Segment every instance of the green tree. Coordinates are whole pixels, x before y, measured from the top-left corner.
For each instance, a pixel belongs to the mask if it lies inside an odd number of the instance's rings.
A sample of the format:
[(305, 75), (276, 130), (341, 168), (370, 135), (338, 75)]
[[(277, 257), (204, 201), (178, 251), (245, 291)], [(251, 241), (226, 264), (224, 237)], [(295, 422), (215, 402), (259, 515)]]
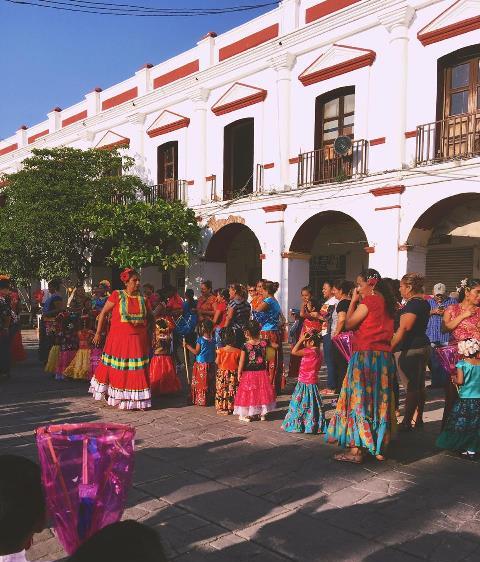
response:
[(19, 279), (60, 277), (66, 279), (76, 278), (83, 279), (90, 275), (91, 257), (99, 251), (106, 255), (110, 264), (119, 266), (132, 265), (136, 267), (151, 265), (165, 268), (187, 263), (188, 257), (185, 248), (196, 244), (201, 235), (193, 212), (181, 203), (159, 200), (148, 204), (149, 187), (139, 178), (129, 173), (135, 163), (133, 159), (122, 155), (118, 150), (78, 149), (62, 147), (50, 149), (33, 149), (32, 156), (23, 161), (21, 170), (6, 177), (5, 204), (0, 210), (0, 266)]

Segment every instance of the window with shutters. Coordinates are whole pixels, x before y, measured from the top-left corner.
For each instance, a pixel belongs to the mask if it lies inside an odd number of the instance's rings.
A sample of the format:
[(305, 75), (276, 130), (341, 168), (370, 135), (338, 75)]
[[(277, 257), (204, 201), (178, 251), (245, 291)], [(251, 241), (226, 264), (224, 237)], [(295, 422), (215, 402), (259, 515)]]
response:
[(336, 138), (340, 136), (347, 136), (352, 139), (354, 138), (355, 104), (355, 87), (347, 87), (332, 91), (316, 98), (315, 146), (315, 149), (320, 149), (328, 146), (332, 146)]
[(253, 192), (254, 158), (254, 118), (246, 118), (234, 122), (225, 127), (224, 134), (224, 166), (223, 189), (223, 196), (225, 200), (243, 196)]

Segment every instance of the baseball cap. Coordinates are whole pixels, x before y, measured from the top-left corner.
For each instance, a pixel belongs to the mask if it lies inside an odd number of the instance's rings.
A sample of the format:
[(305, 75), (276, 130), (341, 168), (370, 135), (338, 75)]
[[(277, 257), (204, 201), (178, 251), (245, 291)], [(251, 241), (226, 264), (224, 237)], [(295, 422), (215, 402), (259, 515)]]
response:
[(441, 283), (438, 283), (434, 285), (433, 290), (433, 294), (436, 295), (445, 295), (446, 293), (446, 288), (445, 284)]

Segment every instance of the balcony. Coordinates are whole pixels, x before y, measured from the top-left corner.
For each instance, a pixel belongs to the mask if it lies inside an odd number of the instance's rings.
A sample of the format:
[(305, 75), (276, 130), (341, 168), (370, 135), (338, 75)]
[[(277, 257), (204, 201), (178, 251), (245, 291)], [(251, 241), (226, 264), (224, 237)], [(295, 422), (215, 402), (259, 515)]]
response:
[(331, 145), (323, 148), (308, 152), (299, 154), (297, 187), (305, 187), (322, 184), (345, 181), (346, 180), (367, 175), (368, 171), (368, 152), (369, 144), (367, 140), (356, 140), (352, 142), (352, 146), (348, 153), (344, 155), (337, 154)]
[(456, 115), (439, 121), (417, 126), (415, 166), (418, 166), (442, 162), (455, 159), (465, 159), (480, 155), (480, 111), (473, 113)]
[(151, 204), (153, 204), (160, 200), (186, 202), (187, 181), (183, 180), (168, 180), (162, 184), (148, 186), (146, 191), (131, 196), (114, 196), (112, 199), (115, 204), (125, 204), (137, 201), (142, 201)]

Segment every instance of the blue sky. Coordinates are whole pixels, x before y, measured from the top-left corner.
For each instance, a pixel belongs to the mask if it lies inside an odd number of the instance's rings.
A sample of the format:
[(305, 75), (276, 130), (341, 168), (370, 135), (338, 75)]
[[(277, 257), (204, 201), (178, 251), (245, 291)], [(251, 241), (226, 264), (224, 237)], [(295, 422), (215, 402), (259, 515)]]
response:
[[(57, 106), (64, 108), (82, 100), (85, 94), (97, 86), (105, 88), (129, 77), (145, 63), (156, 64), (194, 46), (199, 39), (209, 31), (223, 32), (269, 10), (268, 8), (235, 14), (189, 18), (170, 18), (118, 17), (73, 13), (22, 5), (16, 5), (0, 0), (0, 19), (2, 23), (0, 37), (0, 73), (2, 85), (0, 89), (0, 139), (11, 136), (23, 124), (30, 126), (45, 120), (47, 113)], [(163, 8), (174, 7), (225, 7), (263, 3), (267, 0), (109, 0), (115, 2)]]

